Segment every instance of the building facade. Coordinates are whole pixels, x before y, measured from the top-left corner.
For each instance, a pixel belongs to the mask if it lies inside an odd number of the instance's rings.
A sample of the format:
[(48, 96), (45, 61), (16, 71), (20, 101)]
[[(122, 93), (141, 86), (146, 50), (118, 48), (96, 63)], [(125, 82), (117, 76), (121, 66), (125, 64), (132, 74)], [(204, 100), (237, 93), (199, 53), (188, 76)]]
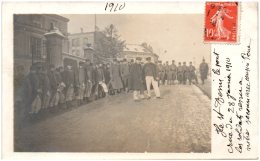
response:
[(77, 33), (71, 34), (68, 35), (69, 45), (69, 55), (64, 56), (65, 60), (67, 57), (73, 57), (77, 62), (77, 64), (82, 61), (83, 61), (84, 63), (85, 59), (89, 59), (93, 60), (94, 52), (94, 32), (83, 32), (83, 30), (82, 29), (81, 33)]
[(142, 58), (142, 62), (146, 62), (145, 61), (147, 57), (151, 57), (152, 62), (158, 61), (159, 56), (156, 54), (148, 50), (141, 45), (135, 44), (126, 44), (126, 46), (124, 48), (123, 52), (121, 54), (121, 58), (124, 58), (128, 60), (129, 61), (131, 61), (131, 59), (135, 60), (137, 56)]
[(28, 72), (31, 65), (36, 62), (46, 62), (51, 61), (51, 58), (57, 53), (47, 53), (50, 52), (59, 52), (58, 55), (62, 55), (62, 53), (69, 53), (69, 42), (67, 38), (68, 33), (67, 28), (69, 19), (58, 15), (50, 14), (18, 14), (14, 16), (14, 73), (20, 72), (24, 72), (25, 75)]

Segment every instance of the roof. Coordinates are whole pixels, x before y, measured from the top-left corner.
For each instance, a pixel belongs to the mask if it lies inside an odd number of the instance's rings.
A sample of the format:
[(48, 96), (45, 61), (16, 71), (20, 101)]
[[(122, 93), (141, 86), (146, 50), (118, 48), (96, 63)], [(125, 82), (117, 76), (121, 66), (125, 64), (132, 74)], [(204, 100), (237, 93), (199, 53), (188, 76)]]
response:
[(51, 17), (64, 21), (65, 22), (69, 22), (69, 19), (65, 17), (55, 14), (45, 14), (43, 15)]
[(94, 34), (94, 32), (80, 32), (78, 33), (69, 33), (69, 36), (82, 35), (87, 35)]
[(45, 36), (52, 35), (57, 35), (63, 37), (65, 37), (60, 31), (58, 28), (55, 28), (49, 32), (44, 34)]
[(140, 53), (145, 53), (153, 55), (158, 57), (158, 55), (148, 50), (141, 45), (135, 44), (126, 44), (126, 46), (125, 46), (123, 51), (126, 52), (133, 52), (138, 53), (142, 54)]
[(126, 44), (125, 49), (124, 47), (124, 51), (126, 51), (139, 52), (152, 53), (143, 47), (143, 46), (135, 44)]

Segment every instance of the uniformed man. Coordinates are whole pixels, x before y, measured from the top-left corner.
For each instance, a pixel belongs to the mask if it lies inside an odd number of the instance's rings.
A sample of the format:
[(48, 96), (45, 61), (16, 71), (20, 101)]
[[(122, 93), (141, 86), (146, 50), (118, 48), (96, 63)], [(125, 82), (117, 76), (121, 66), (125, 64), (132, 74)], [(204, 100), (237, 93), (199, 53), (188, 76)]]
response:
[(204, 58), (203, 57), (202, 63), (200, 65), (200, 73), (202, 84), (204, 84), (204, 80), (207, 79), (208, 72), (209, 68), (207, 63), (206, 63)]
[(84, 100), (86, 101), (90, 101), (90, 97), (92, 93), (92, 89), (93, 83), (92, 76), (93, 68), (91, 64), (91, 61), (88, 59), (86, 59), (85, 65), (84, 70), (85, 68), (85, 89)]
[(178, 84), (182, 84), (183, 76), (183, 70), (181, 65), (181, 61), (180, 63), (179, 61), (177, 69), (177, 74)]
[(143, 73), (141, 63), (142, 58), (138, 57), (137, 56), (135, 63), (132, 64), (130, 70), (130, 82), (129, 86), (132, 91), (133, 89), (133, 97), (134, 101), (138, 101), (142, 98), (144, 98), (144, 97), (140, 92), (143, 88), (143, 81), (144, 83), (143, 77)]
[(161, 86), (163, 82), (161, 81), (163, 81), (164, 73), (163, 72), (163, 68), (162, 61), (158, 61), (159, 77), (159, 83)]
[(119, 93), (123, 87), (123, 84), (120, 76), (120, 72), (119, 61), (116, 59), (114, 59), (113, 64), (112, 62), (110, 70), (111, 80), (111, 84), (115, 94)]
[(123, 59), (121, 64), (120, 65), (120, 72), (123, 83), (124, 89), (127, 94), (128, 91), (128, 86), (129, 74), (130, 74), (129, 70), (129, 66), (126, 59)]
[(55, 97), (55, 96), (57, 92), (57, 88), (59, 83), (58, 80), (56, 72), (55, 67), (52, 63), (50, 66), (50, 70), (48, 74), (48, 75), (50, 82), (50, 90), (51, 96), (50, 105), (49, 103), (50, 107), (55, 107), (56, 105), (57, 99), (59, 98)]
[(151, 57), (147, 57), (149, 58), (146, 58), (147, 62), (144, 66), (144, 68), (143, 68), (146, 84), (148, 96), (148, 99), (152, 98), (151, 97), (151, 85), (152, 85), (155, 92), (156, 98), (161, 98), (160, 95), (160, 91), (158, 86), (159, 74), (157, 68), (155, 64), (151, 62)]
[(188, 66), (187, 67), (186, 62), (183, 62), (182, 71), (183, 69), (183, 82), (181, 83), (186, 84), (188, 77), (189, 73)]
[(83, 100), (85, 91), (85, 82), (86, 82), (85, 78), (86, 78), (85, 74), (84, 63), (82, 62), (79, 63), (78, 76), (78, 81), (79, 85), (78, 92), (78, 104), (81, 105), (83, 104)]
[(174, 84), (175, 79), (176, 81), (177, 73), (177, 66), (175, 64), (175, 60), (172, 60), (171, 69), (172, 73), (171, 84)]
[[(41, 71), (40, 76), (41, 74), (41, 81), (40, 79), (43, 88), (42, 89), (42, 109), (47, 109), (49, 106), (51, 95), (50, 81), (48, 76), (46, 67), (44, 66)], [(54, 71), (56, 71), (55, 69), (54, 67)]]
[(169, 85), (170, 85), (172, 77), (171, 67), (168, 62), (167, 60), (166, 62), (165, 70), (166, 76), (166, 84)]
[(65, 98), (66, 96), (66, 101), (67, 107), (69, 107), (73, 106), (72, 102), (74, 98), (74, 87), (75, 83), (74, 72), (72, 69), (72, 66), (68, 65), (66, 69), (64, 75), (65, 73), (65, 82), (64, 80), (66, 87), (66, 94)]
[(189, 70), (189, 76), (188, 77), (190, 86), (193, 79), (194, 81), (194, 78), (197, 84), (198, 82), (197, 77), (195, 72), (196, 70), (196, 69), (192, 64), (192, 62), (190, 62), (190, 64), (188, 68)]

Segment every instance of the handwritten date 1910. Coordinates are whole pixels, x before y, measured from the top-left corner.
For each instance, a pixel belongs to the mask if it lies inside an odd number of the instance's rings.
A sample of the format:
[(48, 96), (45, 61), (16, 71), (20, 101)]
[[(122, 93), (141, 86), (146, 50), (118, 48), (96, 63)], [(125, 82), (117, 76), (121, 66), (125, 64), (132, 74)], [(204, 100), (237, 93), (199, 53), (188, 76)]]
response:
[(107, 11), (114, 12), (119, 11), (123, 9), (124, 9), (125, 5), (125, 2), (121, 3), (119, 3), (107, 2), (105, 7), (105, 11)]

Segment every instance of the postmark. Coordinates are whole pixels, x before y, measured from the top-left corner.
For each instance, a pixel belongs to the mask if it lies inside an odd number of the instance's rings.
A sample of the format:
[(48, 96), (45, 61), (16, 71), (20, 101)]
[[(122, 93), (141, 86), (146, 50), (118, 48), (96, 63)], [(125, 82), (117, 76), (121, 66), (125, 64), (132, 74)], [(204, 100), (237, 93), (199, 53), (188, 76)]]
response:
[(238, 14), (239, 10), (238, 9), (239, 3), (237, 2), (206, 2), (205, 13), (205, 21), (204, 38), (204, 42), (207, 43), (237, 43), (238, 41)]

